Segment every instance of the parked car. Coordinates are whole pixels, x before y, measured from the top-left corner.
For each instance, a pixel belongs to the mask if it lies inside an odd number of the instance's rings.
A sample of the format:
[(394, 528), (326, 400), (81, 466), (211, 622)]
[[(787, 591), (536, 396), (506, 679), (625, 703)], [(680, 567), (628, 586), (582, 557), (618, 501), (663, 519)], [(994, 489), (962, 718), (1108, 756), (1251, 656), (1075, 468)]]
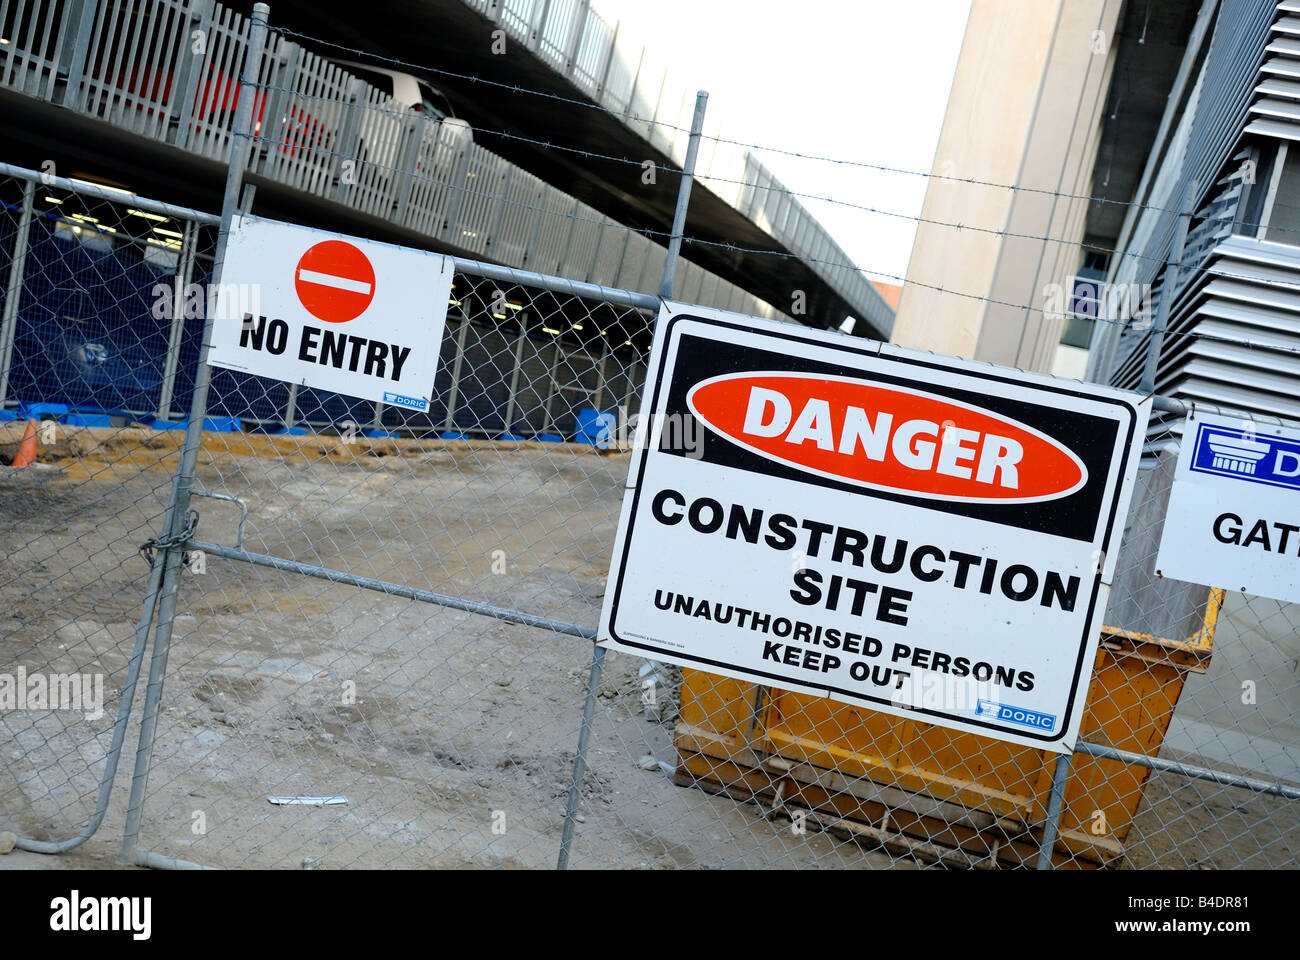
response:
[(472, 130), (466, 122), (456, 117), (455, 112), (448, 98), (434, 85), (414, 75), (358, 62), (333, 59), (331, 61), (376, 88), (399, 104), (434, 120), (460, 130), (466, 138), (472, 139)]
[(460, 160), (472, 145), (473, 134), (469, 124), (457, 117), (448, 99), (436, 86), (412, 74), (351, 61), (331, 60), (380, 95), (365, 93), (362, 102), (366, 104), (357, 121), (355, 146), (341, 143), (336, 148), (346, 154), (353, 152), (362, 169), (357, 174), (361, 188), (392, 199), (394, 213), (399, 203), (398, 197), (405, 185), (408, 168), (418, 179), (448, 184), (458, 176)]

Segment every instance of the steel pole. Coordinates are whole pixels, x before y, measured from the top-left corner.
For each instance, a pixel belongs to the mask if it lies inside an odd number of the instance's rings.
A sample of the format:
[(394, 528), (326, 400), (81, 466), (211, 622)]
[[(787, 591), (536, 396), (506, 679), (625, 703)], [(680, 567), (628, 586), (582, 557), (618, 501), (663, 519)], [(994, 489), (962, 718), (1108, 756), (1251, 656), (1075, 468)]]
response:
[(557, 870), (567, 869), (576, 818), (580, 801), (581, 782), (585, 773), (585, 761), (605, 653), (605, 647), (594, 646), (575, 759), (572, 771), (557, 863)]
[(3, 409), (7, 397), (12, 355), (19, 318), (19, 303), (21, 298), (29, 244), (34, 205), (35, 181), (28, 181), (24, 187), (23, 201), (10, 266), (3, 311), (0, 315), (0, 409)]
[(708, 98), (707, 90), (697, 92), (691, 132), (681, 178), (672, 228), (660, 291), (662, 299), (672, 299), (677, 260), (679, 256), (689, 200), (693, 183), (699, 144)]
[[(136, 863), (137, 848), (177, 599), (183, 547), (181, 543), (189, 518), (190, 495), (200, 444), (211, 374), (207, 361), (213, 326), (212, 310), (207, 312), (189, 420), (165, 520), (166, 539), (162, 551), (166, 557), (144, 708), (121, 853), (122, 862)], [(253, 99), (266, 37), (269, 8), (266, 3), (256, 3), (250, 21), (248, 46), (241, 75), (239, 99), (231, 137), (231, 147), (212, 282), (220, 284), (226, 249), (251, 142)]]
[(1068, 780), (1072, 754), (1062, 754), (1057, 757), (1054, 767), (1051, 790), (1036, 868), (1038, 870), (1050, 870), (1052, 866), (1051, 858), (1059, 829), (1059, 821), (1064, 802), (1065, 787)]

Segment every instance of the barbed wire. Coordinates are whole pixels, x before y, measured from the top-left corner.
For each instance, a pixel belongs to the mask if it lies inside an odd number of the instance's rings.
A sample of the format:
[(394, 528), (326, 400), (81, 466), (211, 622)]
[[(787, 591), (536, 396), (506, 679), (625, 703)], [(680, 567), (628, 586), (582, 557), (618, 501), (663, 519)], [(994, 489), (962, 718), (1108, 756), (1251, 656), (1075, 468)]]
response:
[[(817, 162), (821, 162), (888, 173), (1053, 197), (1135, 208), (1141, 210), (1179, 215), (1186, 212), (1180, 208), (1164, 206), (1091, 194), (1077, 194), (1017, 184), (1009, 184), (969, 177), (963, 177), (866, 161), (816, 154), (748, 141), (744, 141), (701, 132), (700, 138), (719, 144)], [(514, 94), (525, 94), (600, 112), (625, 124), (638, 123), (662, 127), (690, 135), (692, 129), (667, 121), (626, 112), (621, 114), (602, 104), (565, 96), (551, 92), (444, 69), (329, 41), (285, 27), (276, 27), (277, 33), (393, 65), (436, 74), (501, 89)]]
[[(1016, 239), (1022, 239), (1079, 247), (1079, 242), (1070, 239), (988, 228), (885, 210), (825, 196), (798, 193), (781, 187), (780, 192), (796, 198), (800, 197), (849, 207), (869, 213), (913, 222)], [(258, 134), (256, 139), (268, 144), (298, 149), (324, 151), (334, 158), (351, 160), (404, 176), (409, 175), (424, 182), (435, 182), (454, 190), (467, 190), (461, 185), (439, 180), (392, 165), (384, 164), (330, 147), (305, 144), (300, 140), (278, 140)], [(570, 151), (590, 157), (597, 157), (632, 164), (637, 162), (525, 137), (502, 134), (516, 140), (548, 148)], [(750, 181), (729, 179), (696, 172), (695, 180), (722, 182), (770, 190), (774, 188)], [(1169, 258), (1128, 251), (1125, 256), (1166, 264)], [(473, 195), (514, 205), (518, 204), (499, 195), (482, 191), (470, 191)], [(807, 262), (828, 263), (837, 266), (861, 269), (851, 262), (815, 260), (800, 256)], [(648, 235), (670, 236), (667, 232), (644, 228), (627, 228)], [(1121, 252), (1115, 249), (1093, 245), (1088, 248), (1099, 253), (1114, 254)], [(674, 167), (656, 166), (668, 172), (679, 173)], [(579, 221), (594, 222), (587, 218), (576, 217)], [(864, 270), (868, 273), (879, 273), (873, 270)], [(843, 249), (832, 240), (837, 249)]]
[[(713, 241), (691, 236), (682, 236), (682, 244), (723, 249), (731, 253), (773, 257), (859, 272), (869, 281), (872, 276), (881, 277), (906, 285), (912, 285), (947, 295), (976, 300), (1029, 312), (1042, 311), (1042, 306), (1005, 300), (985, 295), (967, 293), (889, 272), (863, 267), (855, 263), (818, 258), (794, 252), (743, 246), (728, 241)], [(421, 174), (411, 173), (412, 177), (453, 190), (463, 190), (469, 195), (493, 199), (505, 204), (556, 217), (605, 226), (606, 220), (550, 210), (524, 201), (512, 200), (492, 193), (442, 181)], [(1192, 337), (1287, 353), (1300, 353), (1300, 349), (1192, 331), (1183, 333), (1167, 330), (1166, 337)], [(1213, 276), (1248, 281), (1264, 285), (1295, 289), (1297, 284), (1212, 269)], [(626, 227), (629, 231), (642, 234), (648, 239), (671, 239), (671, 232), (652, 228)], [(1118, 325), (1125, 329), (1130, 327), (1133, 318), (1112, 318), (1097, 316), (1086, 319)], [(366, 160), (367, 164), (406, 176), (406, 170)], [(257, 134), (253, 140), (277, 144), (285, 143)], [(1179, 270), (1186, 269), (1191, 265), (1190, 261), (1179, 262)], [(340, 156), (339, 152), (326, 148), (332, 157)], [(1042, 240), (1051, 238), (1031, 237)]]
[[(978, 232), (1011, 238), (1043, 241), (1074, 247), (1081, 246), (1078, 240), (1048, 237), (989, 228), (896, 212), (824, 195), (797, 191), (782, 185), (778, 186), (697, 171), (693, 173), (694, 180), (721, 183), (777, 193), (798, 199), (821, 202), (857, 210), (870, 214), (966, 231)], [(568, 153), (590, 159), (603, 160), (647, 169), (646, 163), (650, 162), (653, 169), (672, 174), (682, 174), (681, 170), (673, 166), (611, 155), (496, 130), (474, 127), (475, 132)], [(1093, 244), (1087, 248), (1092, 251), (1112, 255), (1123, 253), (1127, 256), (1166, 264), (1168, 258)], [(1062, 198), (1068, 198), (1068, 194), (1055, 194)]]
[[(572, 213), (562, 213), (522, 201), (512, 200), (498, 194), (443, 180), (402, 167), (380, 163), (371, 159), (360, 159), (353, 154), (335, 150), (329, 147), (310, 147), (330, 156), (330, 160), (356, 160), (358, 164), (404, 177), (409, 176), (416, 182), (434, 184), (452, 191), (464, 192), (468, 196), (496, 200), (504, 204), (536, 212), (549, 214), (580, 222), (603, 226), (613, 222), (607, 217), (596, 219)], [(273, 146), (303, 148), (302, 142), (270, 137), (260, 134), (238, 133), (234, 135)], [(644, 235), (670, 237), (670, 231), (616, 224), (632, 232)], [(360, 188), (364, 192), (368, 187), (359, 181), (347, 185)], [(549, 186), (539, 179), (539, 185)]]
[[(1031, 312), (1044, 310), (1041, 306), (960, 291), (885, 271), (864, 267), (851, 262), (817, 258), (795, 252), (743, 246), (731, 242), (706, 240), (698, 237), (682, 236), (683, 245), (723, 249), (730, 253), (774, 257), (858, 272), (868, 279), (874, 276), (948, 295)], [(427, 183), (435, 183), (449, 190), (462, 191), (467, 195), (489, 199), (536, 213), (601, 226), (607, 225), (607, 218), (597, 219), (570, 212), (560, 212), (523, 201), (510, 199), (497, 194), (442, 180), (371, 160), (363, 160), (366, 165)], [(1192, 331), (1182, 332), (1167, 330), (1166, 337), (1184, 337), (1205, 339), (1288, 353), (1300, 353), (1300, 349)], [(1207, 273), (1227, 279), (1236, 279), (1273, 287), (1296, 289), (1296, 283), (1233, 273), (1212, 268)], [(640, 234), (648, 239), (671, 240), (671, 231), (624, 226), (631, 232)], [(252, 141), (277, 146), (303, 147), (303, 143), (256, 134), (251, 136)], [(1128, 330), (1133, 319), (1096, 316), (1086, 318), (1097, 322), (1116, 324)], [(322, 149), (332, 159), (358, 159), (327, 147)], [(1027, 239), (1050, 240), (1054, 238), (1016, 234), (1003, 234)], [(1179, 263), (1180, 270), (1188, 268), (1191, 264), (1186, 261)], [(368, 186), (358, 182), (354, 184), (364, 192)], [(250, 137), (245, 132), (235, 136)]]
[[(405, 176), (427, 183), (434, 183), (449, 190), (462, 191), (467, 195), (494, 200), (506, 205), (540, 214), (601, 226), (605, 225), (607, 219), (597, 219), (570, 212), (560, 212), (520, 200), (513, 200), (495, 193), (445, 181), (426, 175), (367, 159), (363, 163), (374, 168)], [(911, 282), (921, 286), (928, 286), (918, 281), (909, 281), (895, 274), (864, 268), (853, 262), (817, 258), (795, 252), (770, 250), (740, 246), (733, 243), (683, 236), (682, 243), (722, 248), (729, 252), (778, 257), (809, 264), (815, 264), (858, 272), (870, 282), (870, 275), (882, 276), (901, 282)], [(624, 225), (628, 230), (653, 240), (671, 240), (672, 232), (648, 227), (633, 227)], [(259, 134), (251, 136), (254, 141), (279, 146), (302, 147), (301, 143), (279, 140)], [(354, 156), (326, 147), (322, 151), (330, 155), (331, 161), (338, 158), (354, 160)], [(1030, 305), (1002, 304), (1029, 310), (1038, 309)], [(364, 192), (368, 186), (359, 182), (349, 185), (359, 187)], [(248, 138), (249, 134), (239, 133), (235, 135)], [(942, 292), (954, 292), (935, 287)]]
[[(332, 132), (314, 119), (304, 126), (304, 130), (281, 139), (255, 135), (251, 138), (268, 145), (326, 153), (331, 162), (338, 159), (355, 160), (372, 168), (411, 178), (413, 182), (435, 183), (443, 188), (529, 211), (602, 226), (610, 219), (602, 215), (600, 219), (555, 211), (533, 204), (429, 176), (418, 172), (345, 153), (334, 146), (312, 142), (314, 138), (326, 138)], [(875, 215), (991, 235), (1076, 246), (1077, 242), (1057, 237), (1001, 230), (901, 213), (828, 196), (793, 191), (774, 179), (771, 184), (696, 172), (697, 179), (777, 192), (793, 198), (802, 198), (855, 209)], [(771, 146), (705, 135), (704, 139), (752, 150), (775, 152), (800, 158), (876, 169), (894, 173), (938, 178), (945, 182), (1020, 190), (1066, 199), (1104, 202), (1162, 212), (1186, 212), (1158, 206), (1080, 194), (1011, 185), (833, 157), (818, 156)], [(836, 270), (855, 271), (867, 278), (876, 276), (968, 299), (975, 299), (1020, 310), (1033, 311), (1040, 307), (954, 290), (889, 272), (863, 267), (851, 261), (812, 257), (803, 253), (740, 246), (726, 241), (710, 241), (695, 237), (684, 237), (682, 243), (723, 249), (733, 253), (791, 259)], [(525, 87), (374, 54), (286, 28), (276, 28), (282, 36), (289, 36), (393, 64), (485, 84), (512, 92), (535, 95), (615, 114), (603, 106)], [(498, 130), (476, 127), (474, 132), (572, 154), (645, 168), (645, 162)], [(405, 120), (405, 107), (343, 101), (324, 93), (311, 94), (282, 85), (266, 83), (257, 85), (268, 93), (276, 91), (301, 100), (316, 100), (339, 104), (346, 109), (363, 109), (392, 113), (395, 120)], [(1141, 253), (1093, 246), (1097, 252), (1168, 264), (1170, 258)], [(649, 239), (671, 240), (670, 231), (619, 224), (625, 229)], [(649, 120), (627, 114), (624, 119), (664, 125), (680, 131), (684, 128), (653, 119)], [(668, 172), (680, 172), (668, 165), (652, 162), (653, 169)], [(1097, 321), (1128, 324), (1129, 320), (1095, 317)], [(1268, 283), (1260, 278), (1242, 276), (1237, 278), (1259, 283)], [(358, 182), (354, 184), (364, 194), (369, 185)], [(1232, 338), (1221, 338), (1229, 342), (1255, 344)], [(832, 238), (831, 245), (843, 254), (842, 249)], [(1277, 345), (1261, 345), (1268, 349), (1285, 349)], [(1220, 271), (1219, 276), (1234, 277)], [(249, 136), (238, 132), (234, 136)]]
[[(903, 284), (933, 290), (940, 293), (1031, 312), (1046, 312), (1041, 306), (1004, 300), (984, 295), (966, 293), (911, 278), (858, 267), (862, 273), (885, 277)], [(1287, 353), (1300, 353), (1300, 347), (1291, 347), (1191, 331), (1181, 332), (1166, 328), (1165, 337), (1192, 337)], [(795, 254), (740, 247), (733, 244), (684, 236), (683, 244), (721, 247), (738, 252), (802, 259), (806, 262), (823, 262), (801, 257)], [(1210, 275), (1231, 279), (1239, 279), (1271, 286), (1280, 286), (1300, 291), (1300, 282), (1273, 281), (1249, 275), (1235, 274), (1218, 270), (1209, 270)], [(1118, 325), (1126, 329), (1131, 328), (1135, 317), (1112, 318), (1096, 316), (1083, 319)]]
[[(1015, 239), (1023, 239), (1072, 247), (1083, 246), (1073, 239), (1004, 230), (894, 211), (829, 196), (792, 190), (779, 182), (769, 183), (727, 177), (697, 170), (692, 176), (699, 181), (721, 183), (780, 194), (796, 199), (825, 203), (871, 214), (916, 223)], [(489, 128), (476, 126), (471, 128), (476, 136), (485, 135), (592, 159), (606, 161), (646, 170), (648, 162), (653, 170), (680, 175), (681, 170), (671, 165), (614, 155)], [(275, 84), (258, 84), (261, 89), (278, 91), (301, 99), (340, 104), (350, 109), (363, 109), (392, 114), (395, 122), (405, 121), (406, 108), (364, 103), (344, 103), (326, 94), (311, 94)], [(1169, 257), (1095, 244), (1086, 246), (1090, 251), (1107, 255), (1162, 264), (1168, 264)], [(1277, 232), (1300, 233), (1300, 228), (1254, 221), (1232, 220), (1236, 226), (1248, 229), (1266, 228)], [(1189, 213), (1168, 208), (1125, 202), (1129, 207), (1167, 212)], [(1041, 190), (1037, 191), (1061, 199), (1085, 199), (1082, 195)], [(945, 182), (980, 182), (944, 175), (935, 175)], [(811, 218), (811, 213), (801, 203), (800, 208)], [(308, 144), (306, 148), (321, 149)], [(361, 159), (350, 155), (348, 159)]]

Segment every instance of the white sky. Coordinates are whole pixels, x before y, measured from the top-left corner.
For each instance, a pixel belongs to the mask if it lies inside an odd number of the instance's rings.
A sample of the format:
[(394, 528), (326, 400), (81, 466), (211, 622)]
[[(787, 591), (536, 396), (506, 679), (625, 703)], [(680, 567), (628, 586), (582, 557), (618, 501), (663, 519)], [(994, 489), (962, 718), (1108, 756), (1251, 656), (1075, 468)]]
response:
[[(709, 90), (708, 117), (721, 121), (723, 137), (818, 155), (928, 172), (932, 164), (971, 0), (593, 0), (593, 6), (606, 21), (623, 21), (619, 34), (647, 44), (658, 60), (671, 62), (670, 77), (678, 84)], [(816, 195), (911, 216), (919, 216), (927, 179), (761, 152), (757, 156), (795, 193)], [(916, 222), (799, 197), (861, 268), (889, 283), (905, 274)]]

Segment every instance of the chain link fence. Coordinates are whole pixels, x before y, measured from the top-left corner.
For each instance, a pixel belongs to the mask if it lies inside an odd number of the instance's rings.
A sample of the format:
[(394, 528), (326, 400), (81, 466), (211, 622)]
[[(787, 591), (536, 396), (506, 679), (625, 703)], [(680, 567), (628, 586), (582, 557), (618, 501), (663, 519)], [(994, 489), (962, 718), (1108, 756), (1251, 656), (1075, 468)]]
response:
[[(1071, 759), (1057, 818), (1051, 815), (1055, 755), (803, 695), (602, 651), (592, 672), (592, 642), (628, 467), (652, 318), (645, 308), (564, 291), (568, 282), (519, 274), (512, 285), (489, 267), (457, 272), (431, 410), (418, 414), (216, 370), (196, 454), (194, 527), (184, 538), (169, 649), (149, 660), (158, 675), (157, 724), (134, 776), (118, 775), (116, 797), (133, 787), (125, 832), (144, 862), (238, 867), (551, 866), (559, 850), (572, 867), (1033, 867), (1054, 823), (1053, 867), (1289, 867), (1298, 841), (1296, 738), (1300, 641), (1295, 605), (1160, 578), (1153, 569), (1182, 421), (1153, 420), (1092, 680), (1081, 745)], [(43, 185), (36, 174), (4, 180), (5, 336), (13, 350), (1, 458), (18, 457), (27, 420), (37, 421), (37, 464), (5, 471), (3, 673), (27, 678), (27, 702), (0, 711), (8, 753), (0, 799), (4, 822), (36, 850), (70, 845), (104, 820), (120, 746), (136, 728), (122, 707), (134, 697), (162, 569), (137, 553), (164, 525), (183, 433), (167, 428), (193, 392), (203, 316), (184, 317), (182, 293), (210, 271), (215, 219), (61, 182)], [(162, 215), (179, 228), (180, 246), (155, 241)], [(123, 823), (118, 799), (100, 845)]]
[[(173, 404), (189, 404), (196, 350), (187, 365), (175, 360), (202, 330), (171, 319), (174, 303), (162, 295), (186, 284), (185, 273), (205, 253), (210, 266), (216, 219), (104, 189), (30, 175), (0, 177), (0, 265), (5, 283), (0, 325), (0, 456), (6, 465), (36, 459), (21, 469), (6, 467), (0, 477), (3, 504), (0, 627), (0, 738), (7, 756), (0, 768), (0, 807), (10, 828), (41, 845), (73, 844), (98, 828), (106, 809), (148, 634), (141, 606), (159, 587), (136, 550), (161, 524), (182, 435), (146, 427)], [(187, 240), (187, 256), (182, 257), (173, 234)]]
[[(382, 429), (281, 437), (205, 434), (195, 482), (202, 491), (238, 501), (204, 505), (182, 582), (163, 707), (150, 770), (147, 823), (140, 840), (161, 854), (220, 866), (549, 866), (554, 863), (573, 762), (590, 642), (577, 625), (594, 621), (602, 597), (599, 586), (626, 468), (614, 424), (579, 426), (597, 393), (615, 409), (634, 403), (644, 350), (630, 345), (600, 353), (571, 349), (555, 334), (521, 335), (518, 328), (592, 327), (642, 340), (648, 323), (642, 312), (519, 287), (509, 294), (524, 309), (493, 317), (494, 283), (458, 273), (453, 292), (464, 313), (447, 331), (437, 379), (446, 410), (402, 414)], [(522, 625), (511, 611), (526, 611), (538, 626)]]
[[(239, 102), (193, 94), (209, 62), (228, 91), (239, 66), (244, 24), (218, 8), (163, 4), (183, 27), (221, 17), (208, 60), (173, 64), (190, 85), (183, 99), (130, 103), (152, 136), (231, 155), (227, 224), (245, 167), (384, 216), (426, 217), (423, 234), (532, 271), (459, 258), (429, 410), (420, 413), (201, 364), (220, 254), (219, 217), (11, 167), (0, 167), (0, 461), (3, 626), (0, 641), (0, 741), (0, 822), (25, 849), (52, 852), (122, 840), (122, 859), (142, 865), (307, 868), (410, 866), (630, 867), (1292, 867), (1300, 841), (1297, 722), (1300, 621), (1295, 606), (1161, 577), (1154, 567), (1182, 421), (1153, 421), (1093, 671), (1079, 748), (1068, 758), (835, 702), (592, 648), (629, 466), (657, 299), (647, 294), (678, 256), (501, 167), (322, 59), (253, 27)], [(758, 301), (698, 269), (682, 270), (680, 299), (743, 307)], [(79, 110), (111, 111), (102, 64), (89, 66)], [(58, 50), (32, 74), (54, 97)], [(112, 37), (113, 22), (86, 17), (87, 36)], [(133, 773), (119, 770), (123, 745), (136, 742)]]

